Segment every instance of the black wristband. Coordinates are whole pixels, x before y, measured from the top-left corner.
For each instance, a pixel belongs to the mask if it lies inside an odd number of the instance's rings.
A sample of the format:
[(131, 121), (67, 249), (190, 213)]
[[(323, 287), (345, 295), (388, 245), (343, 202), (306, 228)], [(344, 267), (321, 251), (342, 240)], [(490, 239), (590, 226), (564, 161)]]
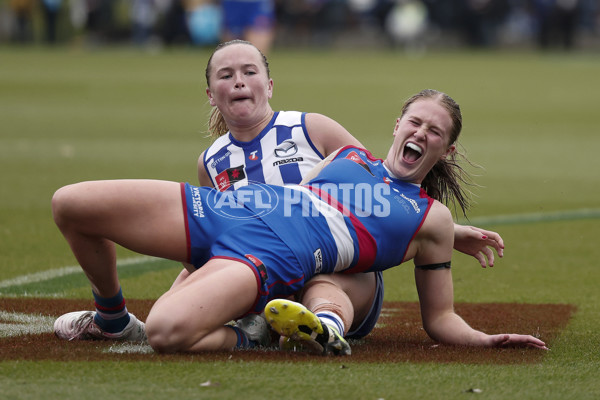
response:
[(450, 269), (451, 267), (451, 261), (446, 262), (419, 266), (415, 266), (415, 268), (423, 270), (435, 270), (446, 269), (444, 268)]

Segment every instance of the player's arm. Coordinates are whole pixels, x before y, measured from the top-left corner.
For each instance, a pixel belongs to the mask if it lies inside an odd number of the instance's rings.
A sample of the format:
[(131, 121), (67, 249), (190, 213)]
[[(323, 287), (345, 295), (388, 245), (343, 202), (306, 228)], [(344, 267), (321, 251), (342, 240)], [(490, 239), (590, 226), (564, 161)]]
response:
[(200, 186), (213, 187), (214, 187), (213, 183), (207, 171), (206, 170), (204, 163), (204, 156), (205, 152), (202, 152), (198, 159), (198, 181)]
[(306, 129), (311, 140), (317, 149), (326, 157), (338, 149), (349, 145), (364, 148), (364, 146), (355, 138), (340, 124), (334, 120), (324, 115), (316, 113), (307, 113), (305, 119)]
[(438, 202), (435, 202), (417, 236), (417, 252), (414, 258), (415, 266), (415, 279), (420, 303), (423, 326), (427, 333), (433, 340), (443, 343), (457, 345), (484, 346), (522, 345), (546, 349), (544, 342), (530, 335), (509, 334), (489, 335), (470, 327), (459, 315), (454, 312), (453, 303), (453, 287), (451, 269), (443, 265), (450, 260), (453, 246), (454, 226), (449, 210)]

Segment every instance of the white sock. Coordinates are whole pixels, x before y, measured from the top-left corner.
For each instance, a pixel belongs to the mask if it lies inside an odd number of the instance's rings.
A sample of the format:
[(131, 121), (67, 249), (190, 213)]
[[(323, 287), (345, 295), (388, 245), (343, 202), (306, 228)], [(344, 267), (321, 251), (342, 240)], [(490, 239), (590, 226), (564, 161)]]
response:
[(344, 324), (340, 317), (336, 314), (332, 312), (327, 311), (323, 311), (316, 314), (316, 315), (321, 321), (321, 322), (335, 330), (340, 336), (344, 337)]

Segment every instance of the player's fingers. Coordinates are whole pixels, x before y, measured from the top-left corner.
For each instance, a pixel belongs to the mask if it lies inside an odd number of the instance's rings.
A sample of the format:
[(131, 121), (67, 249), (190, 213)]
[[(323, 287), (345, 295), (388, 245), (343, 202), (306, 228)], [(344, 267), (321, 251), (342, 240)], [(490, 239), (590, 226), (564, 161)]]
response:
[(486, 237), (488, 240), (490, 245), (497, 249), (503, 249), (504, 247), (504, 243), (502, 237), (497, 233), (493, 231), (491, 231), (483, 230), (482, 232)]
[(479, 262), (482, 267), (485, 268), (486, 268), (487, 264), (487, 262), (486, 258), (482, 252), (479, 252), (474, 255), (474, 256)]
[(494, 254), (492, 250), (488, 247), (485, 247), (482, 251), (483, 254), (487, 260), (487, 264), (489, 267), (493, 267), (494, 265)]

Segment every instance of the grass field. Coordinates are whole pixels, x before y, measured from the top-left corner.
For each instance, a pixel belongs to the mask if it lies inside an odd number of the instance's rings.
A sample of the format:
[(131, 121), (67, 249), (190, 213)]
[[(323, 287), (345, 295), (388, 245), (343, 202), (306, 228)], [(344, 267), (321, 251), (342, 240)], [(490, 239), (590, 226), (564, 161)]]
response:
[[(507, 53), (433, 53), (414, 59), (401, 52), (323, 52), (276, 50), (270, 57), (272, 76), (275, 81), (273, 108), (321, 112), (341, 122), (379, 157), (385, 157), (395, 119), (405, 98), (423, 88), (435, 88), (451, 94), (462, 106), (464, 121), (462, 142), (471, 160), (483, 166), (477, 173), (477, 202), (470, 214), (472, 223), (501, 232), (507, 246), (504, 258), (492, 269), (481, 269), (474, 260), (457, 254), (453, 262), (456, 302), (567, 303), (577, 305), (577, 313), (540, 364), (518, 366), (443, 364), (398, 363), (359, 364), (288, 362), (32, 362), (3, 360), (0, 353), (0, 391), (2, 399), (107, 399), (111, 398), (182, 399), (460, 399), (476, 396), (487, 399), (600, 399), (600, 270), (597, 266), (600, 250), (600, 162), (597, 156), (599, 147), (600, 59), (599, 55)], [(50, 198), (58, 187), (81, 180), (123, 178), (153, 178), (196, 182), (196, 157), (210, 142), (204, 137), (208, 108), (205, 92), (204, 69), (209, 52), (182, 50), (151, 54), (126, 49), (97, 51), (0, 48), (0, 296), (34, 296), (90, 298), (90, 289), (77, 264), (51, 219)], [(137, 267), (121, 266), (124, 294), (129, 298), (154, 299), (169, 287), (180, 268), (175, 263), (152, 260), (137, 262), (129, 251), (119, 250), (121, 258)], [(390, 301), (417, 301), (411, 267), (386, 271), (386, 299)], [(219, 385), (200, 385), (209, 381)]]

